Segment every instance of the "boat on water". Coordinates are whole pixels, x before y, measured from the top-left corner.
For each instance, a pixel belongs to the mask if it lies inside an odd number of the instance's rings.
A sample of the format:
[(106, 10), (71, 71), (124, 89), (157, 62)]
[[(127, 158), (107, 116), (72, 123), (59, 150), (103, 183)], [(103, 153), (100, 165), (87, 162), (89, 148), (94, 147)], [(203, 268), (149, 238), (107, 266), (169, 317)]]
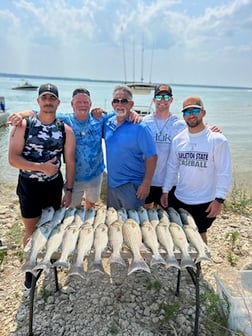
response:
[(149, 94), (155, 89), (155, 85), (150, 83), (140, 82), (135, 82), (131, 83), (127, 83), (127, 86), (131, 88), (133, 94)]
[(35, 90), (39, 87), (37, 86), (32, 84), (27, 81), (24, 82), (24, 83), (14, 87), (11, 88), (14, 90)]
[(0, 96), (0, 127), (5, 126), (7, 125), (8, 115), (8, 113), (6, 113), (5, 102), (5, 98), (2, 96)]

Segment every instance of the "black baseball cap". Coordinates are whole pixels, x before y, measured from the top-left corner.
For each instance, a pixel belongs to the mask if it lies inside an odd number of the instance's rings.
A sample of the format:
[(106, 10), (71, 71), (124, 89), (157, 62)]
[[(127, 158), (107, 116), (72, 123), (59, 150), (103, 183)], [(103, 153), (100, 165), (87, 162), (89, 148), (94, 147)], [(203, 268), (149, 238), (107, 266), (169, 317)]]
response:
[(89, 96), (90, 98), (90, 93), (87, 89), (83, 88), (76, 88), (73, 92), (72, 97), (73, 97), (78, 94), (85, 94)]
[(55, 85), (48, 83), (46, 84), (42, 84), (39, 88), (38, 92), (38, 96), (41, 96), (46, 94), (50, 94), (56, 97), (57, 98), (59, 97), (58, 90), (58, 89)]
[(164, 94), (168, 94), (166, 95), (172, 96), (172, 89), (169, 85), (165, 84), (159, 84), (161, 85), (157, 85), (155, 88), (154, 94), (154, 98), (156, 95)]

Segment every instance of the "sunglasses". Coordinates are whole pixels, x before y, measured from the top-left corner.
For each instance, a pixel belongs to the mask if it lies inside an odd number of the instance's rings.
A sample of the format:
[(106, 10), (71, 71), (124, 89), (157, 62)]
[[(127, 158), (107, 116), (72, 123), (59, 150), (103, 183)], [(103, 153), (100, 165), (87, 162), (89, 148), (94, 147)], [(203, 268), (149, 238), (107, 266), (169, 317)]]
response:
[(120, 103), (124, 105), (128, 104), (129, 100), (125, 98), (126, 99), (118, 99), (114, 98), (112, 101), (113, 104), (119, 104)]
[(191, 114), (196, 115), (200, 114), (202, 109), (200, 108), (199, 108), (193, 107), (195, 108), (191, 108), (185, 109), (183, 112), (182, 110), (183, 116), (190, 116)]
[(169, 101), (171, 98), (171, 96), (167, 95), (156, 95), (155, 98), (157, 101), (161, 101), (163, 98), (165, 101)]

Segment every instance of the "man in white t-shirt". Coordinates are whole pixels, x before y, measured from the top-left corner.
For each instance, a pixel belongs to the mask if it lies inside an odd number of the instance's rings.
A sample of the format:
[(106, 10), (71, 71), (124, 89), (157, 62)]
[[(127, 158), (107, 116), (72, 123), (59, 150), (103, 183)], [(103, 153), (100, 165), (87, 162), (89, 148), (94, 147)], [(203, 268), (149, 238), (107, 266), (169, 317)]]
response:
[[(161, 197), (161, 205), (164, 207), (184, 208), (193, 216), (203, 240), (207, 243), (207, 230), (218, 215), (221, 213), (222, 205), (231, 185), (231, 156), (228, 142), (224, 135), (218, 132), (214, 132), (204, 124), (203, 119), (206, 114), (202, 100), (196, 96), (191, 96), (184, 100), (182, 109), (183, 117), (188, 127), (176, 136), (172, 141), (166, 173), (163, 185), (163, 193)], [(171, 188), (176, 185), (175, 193)]]

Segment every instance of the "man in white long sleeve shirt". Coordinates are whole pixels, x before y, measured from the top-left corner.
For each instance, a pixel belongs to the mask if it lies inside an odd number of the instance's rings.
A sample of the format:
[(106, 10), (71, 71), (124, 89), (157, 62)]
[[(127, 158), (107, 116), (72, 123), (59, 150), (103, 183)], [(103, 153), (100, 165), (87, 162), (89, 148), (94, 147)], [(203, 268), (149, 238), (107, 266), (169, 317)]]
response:
[[(203, 119), (206, 114), (202, 100), (196, 96), (191, 96), (184, 100), (182, 109), (183, 117), (188, 127), (176, 136), (172, 142), (163, 189), (163, 193), (161, 197), (161, 203), (163, 207), (183, 208), (190, 212), (193, 217), (201, 235), (203, 240), (207, 243), (207, 230), (215, 219), (220, 213), (222, 208), (222, 204), (230, 188), (232, 172), (231, 167), (231, 158), (229, 145), (225, 136), (218, 132), (214, 132), (204, 124)], [(177, 189), (171, 189), (175, 184)]]

